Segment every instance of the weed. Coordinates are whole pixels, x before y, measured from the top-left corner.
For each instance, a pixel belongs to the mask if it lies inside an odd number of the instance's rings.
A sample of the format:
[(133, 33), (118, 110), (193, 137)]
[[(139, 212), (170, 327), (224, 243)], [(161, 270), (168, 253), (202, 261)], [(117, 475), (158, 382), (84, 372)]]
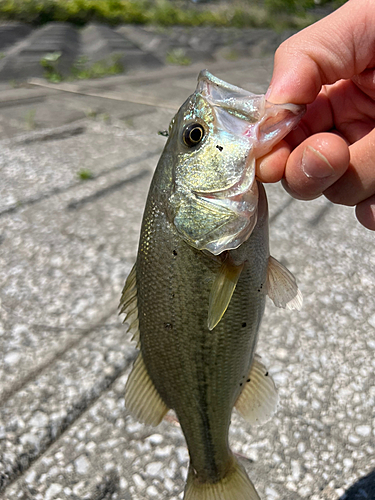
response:
[(28, 130), (34, 130), (36, 127), (35, 117), (36, 111), (35, 109), (30, 109), (25, 115), (25, 128)]
[(90, 108), (85, 112), (86, 117), (89, 118), (95, 119), (98, 115), (98, 111), (94, 109)]
[(63, 78), (61, 74), (58, 69), (59, 60), (62, 54), (61, 52), (52, 52), (54, 53), (49, 53), (44, 56), (40, 61), (41, 66), (44, 68), (44, 75), (47, 80), (53, 83), (61, 82)]
[(240, 55), (238, 51), (234, 48), (228, 48), (228, 50), (224, 51), (223, 56), (226, 60), (231, 61), (235, 61), (239, 59)]
[(126, 126), (130, 128), (134, 128), (134, 117), (130, 116), (130, 117), (123, 118), (121, 119)]
[(84, 79), (101, 78), (106, 76), (115, 75), (124, 72), (124, 67), (121, 61), (121, 54), (113, 54), (109, 61), (103, 60), (90, 64), (89, 60), (86, 56), (78, 58), (74, 65), (72, 69), (72, 74), (74, 78), (80, 79)]
[(166, 62), (170, 64), (179, 65), (189, 65), (191, 64), (191, 60), (190, 58), (186, 56), (184, 49), (180, 48), (175, 48), (168, 52), (166, 56)]
[(88, 169), (80, 169), (77, 174), (80, 180), (84, 181), (93, 179), (94, 177), (93, 173)]

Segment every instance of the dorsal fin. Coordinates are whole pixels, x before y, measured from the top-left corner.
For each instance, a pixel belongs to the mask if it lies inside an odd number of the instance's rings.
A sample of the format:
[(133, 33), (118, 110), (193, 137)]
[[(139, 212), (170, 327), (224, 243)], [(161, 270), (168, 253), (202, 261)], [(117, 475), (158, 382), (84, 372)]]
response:
[(234, 264), (229, 254), (223, 262), (216, 276), (210, 292), (209, 300), (208, 325), (209, 330), (212, 330), (219, 323), (225, 312), (229, 304), (236, 286), (239, 278), (244, 266), (244, 263), (237, 265)]

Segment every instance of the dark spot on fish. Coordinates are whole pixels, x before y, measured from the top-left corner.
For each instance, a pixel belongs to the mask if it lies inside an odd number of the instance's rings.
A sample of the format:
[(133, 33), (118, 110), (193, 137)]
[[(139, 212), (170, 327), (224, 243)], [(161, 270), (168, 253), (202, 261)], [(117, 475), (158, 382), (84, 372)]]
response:
[(176, 294), (172, 293), (172, 298), (176, 297), (175, 296), (175, 295)]
[(247, 323), (245, 322), (243, 322), (242, 325), (243, 328), (247, 326)]
[(223, 149), (223, 147), (219, 145), (216, 145), (216, 148), (221, 152)]
[(177, 256), (177, 251), (175, 250), (173, 250), (173, 255), (176, 256)]
[(240, 387), (241, 386), (244, 384), (240, 383)]
[(250, 382), (251, 379), (249, 379), (251, 378), (247, 379), (247, 383)]
[(166, 130), (162, 131), (158, 131), (158, 135), (160, 135), (164, 137), (168, 137), (169, 135), (168, 131)]
[(269, 372), (267, 371), (265, 375), (266, 376), (268, 376)]
[(262, 290), (259, 289), (256, 291), (260, 292)]
[(170, 323), (164, 323), (165, 330), (166, 329), (171, 330), (173, 329), (173, 325)]
[(263, 285), (262, 283), (260, 286), (261, 290), (263, 286)]

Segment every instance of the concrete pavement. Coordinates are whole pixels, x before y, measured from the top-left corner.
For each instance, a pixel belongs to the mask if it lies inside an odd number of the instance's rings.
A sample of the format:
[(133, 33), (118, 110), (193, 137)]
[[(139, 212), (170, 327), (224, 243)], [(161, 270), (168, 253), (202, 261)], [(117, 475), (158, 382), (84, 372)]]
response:
[[(0, 91), (0, 172), (0, 495), (5, 499), (124, 499), (181, 498), (189, 460), (180, 428), (166, 421), (155, 429), (136, 423), (124, 408), (124, 387), (135, 351), (116, 312), (121, 289), (135, 258), (143, 206), (151, 176), (166, 139), (156, 133), (167, 128), (174, 111), (194, 89), (201, 64), (183, 68), (168, 68), (92, 81), (64, 82), (52, 87), (40, 79), (20, 89), (4, 85)], [(305, 299), (302, 312), (281, 311), (268, 302), (262, 326), (258, 350), (279, 388), (280, 404), (274, 419), (260, 428), (250, 428), (234, 413), (230, 437), (234, 451), (246, 457), (243, 462), (263, 500), (355, 500), (375, 498), (375, 317), (374, 234), (358, 225), (352, 209), (334, 206), (324, 199), (304, 203), (290, 198), (279, 185), (268, 187), (271, 221), (270, 229), (272, 253), (295, 274)], [(259, 93), (266, 89), (272, 66), (272, 58), (214, 62), (207, 68), (222, 79)]]

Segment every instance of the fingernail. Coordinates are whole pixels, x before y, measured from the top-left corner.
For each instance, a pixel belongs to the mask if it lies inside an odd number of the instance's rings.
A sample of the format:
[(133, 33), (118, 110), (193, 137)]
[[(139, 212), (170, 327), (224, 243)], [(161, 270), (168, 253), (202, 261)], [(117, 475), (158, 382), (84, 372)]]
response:
[(309, 178), (315, 178), (322, 179), (330, 177), (335, 174), (335, 171), (324, 155), (320, 152), (311, 146), (306, 146), (303, 153), (301, 163), (301, 168), (305, 175)]

